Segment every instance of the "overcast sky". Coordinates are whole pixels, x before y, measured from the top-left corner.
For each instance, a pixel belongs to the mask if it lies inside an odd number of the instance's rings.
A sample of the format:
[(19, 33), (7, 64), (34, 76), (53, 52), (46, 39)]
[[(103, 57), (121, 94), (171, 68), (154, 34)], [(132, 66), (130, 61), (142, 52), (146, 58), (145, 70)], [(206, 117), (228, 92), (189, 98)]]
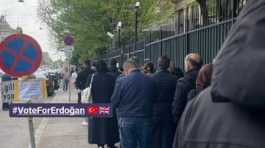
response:
[(47, 27), (44, 23), (41, 22), (37, 15), (38, 4), (38, 0), (24, 0), (24, 3), (19, 3), (18, 0), (0, 0), (0, 15), (5, 15), (9, 24), (10, 24), (12, 28), (16, 29), (18, 25), (19, 26), (23, 28), (23, 32), (35, 38), (39, 43), (42, 48), (43, 51), (47, 51), (53, 60), (55, 60), (60, 58), (64, 55), (61, 53), (57, 52), (49, 34)]

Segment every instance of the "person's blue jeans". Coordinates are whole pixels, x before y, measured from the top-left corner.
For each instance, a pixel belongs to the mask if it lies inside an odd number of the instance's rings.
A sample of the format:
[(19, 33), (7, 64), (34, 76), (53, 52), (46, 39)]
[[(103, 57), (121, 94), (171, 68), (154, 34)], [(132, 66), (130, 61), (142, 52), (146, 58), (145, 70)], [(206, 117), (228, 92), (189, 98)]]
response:
[(137, 148), (138, 145), (138, 148), (152, 148), (152, 119), (146, 118), (119, 118), (118, 120), (120, 135), (121, 143), (121, 147), (124, 148)]

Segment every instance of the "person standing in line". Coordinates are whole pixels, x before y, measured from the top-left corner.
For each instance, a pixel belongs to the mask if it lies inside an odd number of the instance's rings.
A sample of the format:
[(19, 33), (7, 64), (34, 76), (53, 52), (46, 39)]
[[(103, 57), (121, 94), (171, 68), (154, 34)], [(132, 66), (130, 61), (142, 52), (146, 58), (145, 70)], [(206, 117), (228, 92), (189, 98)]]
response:
[(145, 64), (143, 70), (143, 72), (147, 75), (152, 75), (153, 74), (155, 70), (154, 69), (154, 64), (151, 62), (149, 62)]
[(170, 63), (169, 71), (171, 74), (176, 76), (178, 80), (179, 79), (182, 78), (184, 76), (183, 73), (182, 69), (178, 67), (177, 68), (173, 62)]
[(117, 61), (114, 59), (112, 59), (110, 63), (109, 72), (109, 73), (115, 77), (116, 78), (118, 78), (120, 76), (121, 72), (120, 73), (117, 67)]
[[(117, 123), (116, 115), (112, 115), (114, 116), (111, 118), (91, 118), (89, 119), (88, 130), (88, 139), (89, 143), (93, 144), (97, 144), (99, 148), (103, 148), (105, 144), (106, 145), (110, 148), (116, 148), (115, 143), (119, 142), (118, 124)], [(93, 77), (92, 82), (91, 90), (92, 98), (92, 103), (99, 103), (108, 104), (110, 103), (110, 99), (114, 89), (115, 83), (116, 78), (110, 74), (108, 72), (107, 66), (105, 62), (103, 61), (98, 61), (96, 64), (96, 72)]]
[(157, 96), (157, 89), (156, 84), (152, 78), (142, 73), (139, 69), (137, 62), (133, 59), (129, 59), (129, 60), (125, 62), (123, 66), (124, 70), (125, 76), (121, 77), (122, 78), (117, 79), (113, 95), (112, 94), (111, 100), (113, 109), (117, 111), (118, 122), (120, 134), (121, 146), (123, 148), (136, 148), (137, 146), (140, 148), (152, 148), (152, 116), (153, 100), (155, 100)]
[(175, 93), (174, 100), (172, 104), (172, 112), (175, 123), (178, 124), (180, 118), (185, 108), (187, 101), (188, 93), (193, 89), (196, 87), (196, 79), (199, 71), (202, 65), (202, 63), (201, 59), (199, 55), (195, 53), (190, 53), (192, 54), (187, 55), (184, 62), (185, 64), (185, 72), (184, 77), (178, 80), (176, 87)]
[(202, 67), (199, 72), (198, 76), (196, 80), (196, 88), (190, 91), (188, 95), (188, 101), (189, 101), (196, 97), (198, 94), (209, 86), (210, 86), (211, 82), (212, 74), (213, 67), (212, 69), (212, 64), (207, 64), (203, 66)]
[(89, 76), (95, 72), (91, 69), (91, 64), (90, 60), (86, 60), (84, 64), (84, 69), (79, 72), (76, 79), (75, 84), (75, 85), (78, 90), (78, 103), (81, 103), (81, 96), (82, 96), (81, 92), (87, 87), (87, 83), (91, 82), (90, 81), (89, 79), (88, 81)]
[(153, 121), (154, 125), (153, 130), (152, 136), (153, 134), (153, 148), (172, 148), (173, 140), (175, 132), (175, 127), (172, 116), (171, 111), (171, 105), (173, 101), (176, 86), (177, 82), (177, 77), (171, 74), (168, 70), (170, 62), (170, 60), (167, 56), (163, 56), (158, 59), (158, 68), (159, 68), (155, 74), (151, 76), (155, 81), (157, 85), (159, 92), (158, 99), (157, 97), (154, 101), (153, 114)]

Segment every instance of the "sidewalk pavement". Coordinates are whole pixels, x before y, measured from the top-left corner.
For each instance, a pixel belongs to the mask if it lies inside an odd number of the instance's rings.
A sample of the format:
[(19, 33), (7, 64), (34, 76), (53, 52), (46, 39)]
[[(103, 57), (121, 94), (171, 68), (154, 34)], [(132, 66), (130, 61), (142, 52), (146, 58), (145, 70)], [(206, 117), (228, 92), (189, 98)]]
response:
[[(85, 118), (34, 118), (34, 122), (35, 136), (37, 148), (96, 148), (96, 145), (92, 145), (88, 144), (88, 137), (87, 135), (88, 131), (87, 126), (81, 125), (81, 122), (85, 120)], [(28, 123), (28, 118), (10, 118), (7, 111), (2, 111), (0, 106), (0, 148), (30, 148), (29, 134)], [(68, 93), (63, 92), (59, 90), (53, 98), (49, 98), (44, 102), (61, 103), (68, 103)], [(71, 103), (77, 102), (77, 96), (76, 92), (72, 92)]]
[[(84, 118), (46, 118), (44, 119), (43, 119), (39, 127), (36, 131), (36, 138), (37, 148), (96, 148), (96, 145), (92, 145), (88, 144), (88, 130), (87, 126), (80, 125), (82, 124), (80, 123), (86, 119)], [(54, 98), (52, 102), (63, 103), (68, 103), (68, 92), (58, 92), (56, 96)], [(77, 101), (77, 93), (73, 91), (72, 90), (71, 97), (71, 103), (76, 103)]]

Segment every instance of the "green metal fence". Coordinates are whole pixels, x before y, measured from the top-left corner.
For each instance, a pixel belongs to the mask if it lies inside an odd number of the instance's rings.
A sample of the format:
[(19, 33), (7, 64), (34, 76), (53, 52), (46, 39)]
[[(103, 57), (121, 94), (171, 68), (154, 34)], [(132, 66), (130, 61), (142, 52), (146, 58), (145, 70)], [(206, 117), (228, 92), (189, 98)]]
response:
[[(232, 25), (234, 20), (232, 19), (220, 23), (207, 26), (194, 30), (184, 33), (176, 35), (156, 41), (148, 43), (144, 43), (142, 47), (135, 51), (131, 51), (131, 56), (135, 56), (139, 61), (142, 65), (146, 61), (151, 61), (155, 63), (158, 58), (162, 55), (166, 55), (170, 58), (172, 62), (174, 62), (177, 67), (183, 68), (184, 64), (184, 59), (187, 54), (192, 52), (199, 53), (203, 59), (204, 63), (210, 63), (216, 55), (225, 39)], [(122, 64), (124, 60), (128, 59), (128, 49), (133, 47), (129, 46), (128, 47), (112, 51), (106, 59), (107, 60), (115, 59)]]
[[(173, 20), (173, 24), (169, 24), (165, 26), (160, 26), (159, 30), (155, 31), (147, 32), (145, 36), (145, 40), (140, 41), (137, 45), (137, 50), (133, 50), (134, 48), (134, 44), (130, 44), (122, 47), (118, 49), (111, 49), (104, 59), (107, 61), (112, 59), (116, 59), (121, 65), (129, 56), (128, 55), (137, 57), (142, 65), (143, 64), (148, 61), (152, 61), (156, 65), (157, 58), (163, 55), (167, 55), (171, 60), (178, 67), (183, 68), (184, 64), (184, 59), (187, 54), (192, 52), (199, 53), (203, 59), (204, 63), (211, 63), (214, 58), (221, 47), (239, 12), (245, 4), (247, 0), (231, 0), (226, 3), (231, 5), (233, 9), (224, 9), (228, 12), (222, 12), (220, 15), (220, 8), (215, 10), (213, 15), (209, 21), (211, 23), (205, 24), (201, 24), (201, 15), (194, 15), (199, 18), (195, 18), (191, 16), (186, 18), (186, 24), (188, 24), (185, 29), (181, 31), (177, 26), (181, 26), (179, 20), (180, 19)], [(221, 0), (216, 0), (217, 4)], [(198, 21), (192, 21), (194, 20), (200, 20)], [(180, 21), (183, 22), (184, 20)]]

